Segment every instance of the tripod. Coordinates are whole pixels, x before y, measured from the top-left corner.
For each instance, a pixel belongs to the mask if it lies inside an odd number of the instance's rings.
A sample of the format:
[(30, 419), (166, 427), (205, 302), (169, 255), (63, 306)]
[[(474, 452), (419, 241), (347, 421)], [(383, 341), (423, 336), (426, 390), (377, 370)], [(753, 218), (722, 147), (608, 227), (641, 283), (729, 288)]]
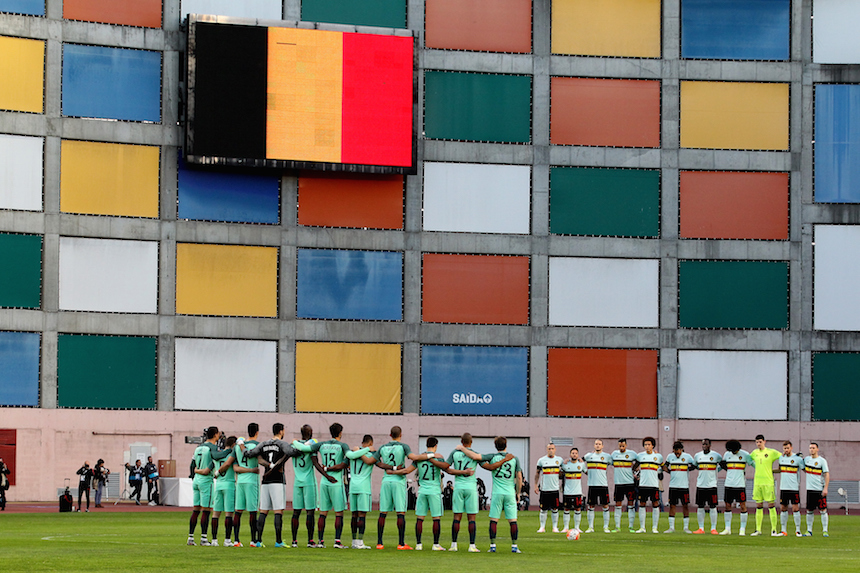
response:
[(123, 466), (122, 480), (121, 483), (123, 484), (121, 492), (114, 504), (116, 506), (124, 497), (127, 499), (131, 499), (130, 494), (128, 490), (128, 483), (126, 477), (127, 471), (127, 467)]

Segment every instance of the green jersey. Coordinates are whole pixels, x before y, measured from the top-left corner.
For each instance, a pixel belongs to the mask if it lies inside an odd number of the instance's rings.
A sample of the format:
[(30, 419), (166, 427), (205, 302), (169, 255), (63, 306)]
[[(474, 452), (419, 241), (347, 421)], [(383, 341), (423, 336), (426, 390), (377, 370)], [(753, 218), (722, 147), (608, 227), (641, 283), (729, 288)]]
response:
[[(259, 465), (257, 457), (246, 459), (244, 457), (243, 452), (239, 445), (234, 446), (234, 455), (237, 461), (235, 463), (243, 468), (250, 469), (258, 468)], [(252, 472), (237, 473), (237, 483), (241, 484), (246, 483), (258, 483), (260, 474)], [(258, 442), (254, 440), (249, 440), (245, 442), (245, 448), (249, 450), (257, 446)]]
[(349, 462), (350, 476), (350, 494), (371, 494), (371, 476), (374, 465), (365, 463), (361, 456), (368, 454), (370, 449), (365, 447), (355, 451), (347, 453), (347, 458), (351, 461)]
[[(295, 476), (294, 481), (295, 486), (306, 486), (315, 482), (314, 469), (312, 458), (314, 454), (309, 451), (303, 453), (297, 456), (292, 459)], [(303, 443), (309, 447), (318, 442), (312, 438)]]
[(774, 449), (766, 448), (762, 450), (757, 448), (749, 454), (753, 461), (755, 466), (754, 485), (774, 485), (773, 464), (778, 461), (782, 453)]
[[(454, 450), (446, 460), (454, 469), (459, 470), (475, 469), (479, 462), (470, 458), (463, 452), (459, 450)], [(455, 488), (462, 487), (466, 487), (477, 488), (477, 477), (474, 473), (470, 476), (463, 476), (459, 475), (455, 476), (454, 484)], [(485, 454), (481, 456), (481, 462), (489, 461), (498, 454), (490, 453), (492, 454)], [(470, 447), (469, 450), (475, 452)]]
[[(234, 459), (228, 466), (222, 475), (217, 478), (216, 483), (216, 490), (235, 489), (236, 481), (236, 475), (233, 469), (233, 464), (235, 461), (235, 456)], [(225, 460), (223, 460), (215, 464), (217, 469), (221, 466)]]
[(440, 469), (429, 460), (413, 462), (417, 469), (417, 476), (419, 488), (418, 494), (437, 494), (441, 493), (441, 479), (442, 473)]
[[(403, 467), (407, 458), (411, 451), (409, 446), (398, 441), (390, 441), (381, 447), (376, 453), (375, 457), (384, 463), (397, 467)], [(406, 475), (394, 475), (386, 474), (383, 479), (383, 482), (394, 482), (405, 483), (406, 479)]]
[(205, 443), (196, 448), (193, 457), (195, 468), (201, 470), (208, 469), (213, 470), (207, 475), (200, 474), (195, 472), (194, 479), (199, 482), (211, 482), (214, 478), (212, 471), (214, 471), (215, 465), (211, 455), (212, 449)]
[(331, 470), (327, 468), (341, 464), (350, 450), (348, 445), (336, 439), (332, 439), (324, 442), (319, 442), (311, 446), (312, 451), (319, 451), (321, 462), (329, 475), (335, 478), (336, 482), (333, 484), (325, 479), (322, 483), (326, 485), (331, 485), (342, 484), (343, 480), (343, 470)]
[[(498, 468), (492, 472), (492, 491), (494, 496), (507, 494), (516, 496), (518, 493), (516, 490), (516, 478), (518, 473), (521, 473), (522, 469), (518, 458), (514, 458), (505, 462)], [(490, 463), (498, 462), (506, 456), (507, 452), (500, 452), (495, 454), (487, 454), (491, 456)]]

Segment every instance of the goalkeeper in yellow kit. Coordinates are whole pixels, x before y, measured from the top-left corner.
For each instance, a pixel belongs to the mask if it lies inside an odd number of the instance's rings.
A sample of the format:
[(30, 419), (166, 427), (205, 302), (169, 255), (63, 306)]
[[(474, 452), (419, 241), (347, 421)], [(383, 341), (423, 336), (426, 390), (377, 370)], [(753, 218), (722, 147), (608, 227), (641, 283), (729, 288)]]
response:
[(751, 535), (755, 536), (761, 535), (764, 515), (763, 508), (769, 508), (770, 522), (772, 531), (771, 536), (780, 536), (778, 525), (779, 521), (775, 501), (775, 492), (773, 470), (773, 464), (778, 462), (782, 452), (766, 447), (766, 442), (763, 434), (758, 434), (755, 441), (757, 447), (750, 454), (755, 464), (753, 498), (757, 505), (756, 514), (756, 531)]

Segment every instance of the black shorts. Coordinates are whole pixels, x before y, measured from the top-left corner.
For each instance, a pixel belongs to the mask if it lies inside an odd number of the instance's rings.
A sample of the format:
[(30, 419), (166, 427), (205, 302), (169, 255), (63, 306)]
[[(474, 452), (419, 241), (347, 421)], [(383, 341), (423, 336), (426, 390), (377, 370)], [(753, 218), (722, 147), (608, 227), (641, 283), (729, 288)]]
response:
[(587, 498), (587, 503), (589, 506), (602, 505), (609, 505), (609, 493), (608, 486), (589, 486)]
[(791, 505), (800, 505), (800, 496), (799, 491), (793, 491), (787, 490), (785, 491), (780, 491), (780, 503), (783, 507), (787, 507)]
[(807, 511), (813, 511), (817, 509), (823, 511), (827, 510), (827, 499), (826, 495), (822, 495), (822, 491), (807, 491), (807, 500), (806, 507)]
[(718, 492), (717, 488), (698, 488), (696, 496), (696, 504), (698, 508), (703, 508), (707, 506), (711, 508), (717, 508), (718, 504)]
[(729, 505), (735, 502), (742, 503), (746, 502), (746, 492), (745, 488), (726, 487), (724, 495), (726, 505)]
[(626, 498), (628, 505), (632, 505), (635, 501), (635, 484), (616, 484), (614, 491), (614, 500), (617, 505)]
[(658, 488), (654, 487), (643, 487), (639, 486), (639, 497), (640, 507), (649, 501), (653, 502), (652, 503), (652, 507), (655, 504), (659, 504), (660, 498), (660, 493)]
[(679, 504), (684, 505), (688, 505), (690, 502), (690, 496), (689, 489), (679, 488), (669, 488), (669, 505), (674, 506)]
[(563, 495), (563, 505), (565, 510), (581, 510), (583, 503), (583, 495)]
[(553, 491), (547, 492), (541, 491), (539, 497), (539, 506), (541, 510), (557, 510), (559, 507), (559, 496), (558, 491)]

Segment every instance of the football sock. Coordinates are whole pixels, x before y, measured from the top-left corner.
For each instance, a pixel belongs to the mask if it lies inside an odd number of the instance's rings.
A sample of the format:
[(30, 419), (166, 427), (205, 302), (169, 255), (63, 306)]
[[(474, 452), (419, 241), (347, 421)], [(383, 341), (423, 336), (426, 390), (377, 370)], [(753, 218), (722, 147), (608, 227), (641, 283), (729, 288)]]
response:
[(217, 540), (218, 538), (218, 532), (219, 518), (214, 516), (211, 520), (211, 536), (213, 540)]
[(225, 539), (230, 540), (232, 539), (233, 528), (234, 522), (232, 516), (226, 516), (224, 521), (225, 525)]
[(629, 529), (633, 529), (635, 524), (636, 512), (635, 508), (629, 505), (628, 508), (628, 521)]
[(208, 531), (210, 511), (203, 511), (201, 515), (201, 535), (207, 535)]
[(283, 515), (280, 513), (276, 513), (274, 516), (274, 524), (276, 536), (276, 543), (280, 544), (283, 542), (282, 535), (282, 529)]
[[(420, 520), (416, 520), (415, 529), (416, 543), (421, 544), (422, 540), (423, 526), (423, 520), (419, 519)], [(435, 520), (434, 523), (435, 525)]]
[(237, 512), (234, 515), (232, 522), (233, 530), (233, 534), (234, 534), (233, 538), (236, 543), (239, 543), (240, 530), (241, 520), (241, 515), (243, 514)]
[(434, 544), (439, 544), (440, 537), (441, 531), (441, 519), (434, 519), (432, 528), (433, 532)]
[(581, 515), (581, 511), (579, 510), (575, 510), (574, 515), (574, 528), (576, 529), (580, 529)]
[(320, 514), (317, 524), (317, 528), (318, 532), (319, 542), (322, 543), (324, 539), (326, 522), (327, 516), (323, 514)]
[(725, 528), (727, 530), (731, 530), (732, 526), (733, 513), (732, 512), (727, 510), (724, 514), (724, 518)]
[(762, 508), (757, 508), (755, 515), (756, 527), (756, 531), (761, 531), (762, 526), (763, 524), (764, 512)]
[(489, 535), (490, 543), (494, 546), (497, 533), (497, 522), (493, 521), (490, 521), (489, 528)]
[(740, 528), (745, 530), (746, 528), (747, 523), (748, 519), (748, 513), (743, 511), (740, 515)]
[(308, 543), (312, 542), (314, 537), (315, 519), (315, 510), (306, 510), (306, 526), (308, 537)]
[(383, 544), (383, 536), (385, 524), (386, 517), (386, 513), (380, 513), (378, 519), (378, 544), (381, 545)]
[(826, 510), (821, 512), (821, 516), (822, 528), (824, 532), (828, 532), (829, 516)]
[(545, 526), (547, 518), (547, 511), (545, 510), (540, 510), (539, 517), (540, 528), (544, 530)]
[(558, 527), (558, 516), (559, 518), (558, 512), (559, 514), (558, 509), (553, 509), (551, 513), (551, 520), (553, 529), (557, 529)]
[(358, 518), (356, 514), (352, 512), (350, 526), (351, 524), (351, 532), (353, 540), (359, 539), (357, 537), (357, 526)]
[(401, 513), (397, 513), (397, 524), (399, 545), (405, 545), (405, 535), (406, 525), (405, 514)]
[(615, 519), (615, 527), (616, 529), (620, 529), (621, 525), (621, 521), (622, 509), (620, 505), (616, 505), (618, 506), (615, 506), (615, 513), (614, 511)]
[(359, 516), (357, 521), (358, 535), (359, 540), (363, 540), (366, 524), (366, 516)]
[(698, 508), (697, 511), (697, 518), (699, 529), (704, 529), (705, 517), (705, 509), (703, 508)]
[(452, 523), (452, 542), (456, 543), (457, 542), (460, 526), (460, 520), (454, 519)]
[(563, 514), (563, 527), (565, 530), (569, 529), (570, 519), (570, 512), (569, 510), (565, 510)]
[(294, 510), (291, 519), (291, 523), (292, 541), (297, 543), (297, 539), (300, 522), (300, 518), (301, 510)]
[(593, 529), (593, 527), (595, 515), (594, 509), (588, 509), (587, 512), (587, 519), (588, 527), (589, 529)]
[(604, 529), (610, 529), (610, 512), (609, 508), (605, 506), (603, 509), (603, 521)]
[(341, 538), (343, 527), (343, 515), (335, 515), (335, 540), (340, 540)]
[(643, 529), (646, 527), (646, 521), (647, 509), (642, 505), (640, 505), (639, 512), (639, 516), (640, 528)]
[(801, 514), (798, 512), (793, 512), (793, 516), (795, 525), (796, 527), (796, 531), (800, 531), (801, 527)]
[(264, 530), (267, 514), (263, 513), (260, 513), (257, 520), (257, 542), (262, 542), (262, 537)]
[(189, 526), (189, 536), (193, 536), (199, 517), (199, 510), (192, 510)]
[(715, 508), (711, 508), (710, 511), (710, 520), (711, 530), (715, 530), (717, 528), (718, 518), (718, 510)]
[(256, 532), (258, 531), (257, 524), (257, 512), (251, 511), (249, 513), (249, 517), (251, 537), (251, 541), (255, 542), (260, 540), (260, 535)]
[(657, 528), (658, 526), (660, 511), (659, 507), (655, 507), (653, 508), (652, 509), (652, 528)]
[(685, 516), (684, 518), (683, 516), (684, 530), (689, 530), (689, 523), (690, 519), (689, 516)]
[(788, 513), (786, 512), (782, 512), (780, 516), (781, 528), (784, 533), (787, 529), (788, 517)]
[(669, 521), (669, 530), (674, 530), (675, 528), (675, 517), (673, 514), (671, 517), (670, 515), (668, 519)]
[[(476, 536), (476, 521), (470, 520), (468, 523), (468, 529), (470, 541), (470, 544), (473, 545), (475, 544)], [(556, 513), (556, 524), (557, 522), (557, 511)]]
[(775, 532), (777, 529), (777, 522), (778, 520), (775, 506), (774, 507), (769, 508), (769, 514), (772, 532)]
[(518, 523), (515, 521), (511, 522), (510, 521), (511, 538), (514, 546), (516, 544), (518, 537)]

